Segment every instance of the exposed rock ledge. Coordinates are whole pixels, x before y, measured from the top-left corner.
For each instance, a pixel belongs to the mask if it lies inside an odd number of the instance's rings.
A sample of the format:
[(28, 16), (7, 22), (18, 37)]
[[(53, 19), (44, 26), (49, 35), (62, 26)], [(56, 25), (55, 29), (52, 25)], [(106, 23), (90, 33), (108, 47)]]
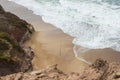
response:
[(6, 76), (0, 78), (0, 80), (120, 80), (120, 65), (116, 63), (107, 63), (106, 61), (99, 59), (95, 61), (95, 63), (91, 65), (82, 72), (80, 73), (74, 73), (66, 74), (57, 68), (57, 65), (54, 65), (49, 67), (44, 70), (40, 71), (35, 71), (28, 73), (19, 73)]
[[(9, 12), (4, 11), (4, 10), (0, 5), (0, 76), (2, 76), (14, 73), (20, 72), (24, 72), (28, 71), (32, 69), (32, 66), (31, 61), (33, 57), (33, 53), (30, 53), (29, 49), (31, 48), (27, 48), (23, 49), (21, 46), (25, 40), (29, 39), (33, 32), (34, 32), (34, 28), (29, 24), (25, 21), (21, 19), (15, 15)], [(27, 53), (28, 51), (29, 53)]]

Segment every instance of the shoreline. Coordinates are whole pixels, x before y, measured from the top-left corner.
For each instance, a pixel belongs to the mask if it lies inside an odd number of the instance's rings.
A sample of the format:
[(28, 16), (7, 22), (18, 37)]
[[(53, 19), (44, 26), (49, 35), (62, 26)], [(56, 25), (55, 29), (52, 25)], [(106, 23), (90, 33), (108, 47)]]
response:
[[(34, 14), (33, 13), (31, 10), (29, 10), (26, 8), (15, 3), (4, 0), (5, 1), (0, 1), (0, 2), (7, 12), (8, 11), (9, 11), (15, 14), (26, 21), (34, 26), (35, 30), (37, 30), (33, 35), (31, 39), (27, 43), (26, 41), (26, 45), (31, 46), (33, 49), (35, 53), (35, 56), (33, 62), (33, 66), (34, 70), (39, 70), (43, 69), (48, 66), (51, 65), (58, 64), (58, 68), (66, 72), (81, 72), (89, 64), (87, 64), (82, 61), (78, 60), (75, 56), (73, 51), (73, 47), (74, 45), (72, 43), (73, 38), (70, 36), (64, 33), (59, 29), (52, 25), (44, 22), (41, 18), (41, 17)], [(77, 56), (80, 57), (78, 56), (85, 58), (87, 61), (94, 62), (96, 59), (101, 58), (108, 61), (109, 62), (117, 61), (118, 62), (120, 61), (119, 56), (120, 58), (120, 52), (113, 51), (112, 49), (105, 49), (99, 50), (101, 49), (95, 50), (91, 50), (87, 52), (82, 53), (81, 51), (81, 47), (79, 46), (77, 46), (78, 50), (80, 51), (80, 55)]]
[(6, 0), (2, 1), (0, 1), (1, 4), (5, 10), (13, 13), (18, 16), (22, 19), (26, 20), (26, 21), (34, 26), (35, 30), (37, 30), (33, 35), (31, 39), (27, 42), (26, 43), (27, 46), (31, 46), (33, 49), (35, 53), (35, 56), (33, 60), (33, 69), (35, 70), (39, 70), (43, 69), (48, 66), (51, 65), (58, 64), (58, 68), (66, 72), (78, 72), (84, 70), (84, 69), (87, 65), (87, 64), (83, 62), (78, 60), (74, 55), (73, 50), (73, 46), (72, 42), (73, 38), (70, 36), (64, 33), (59, 29), (50, 24), (43, 22), (43, 21), (40, 16), (35, 15), (32, 11), (31, 11), (26, 8), (12, 2), (10, 2)]

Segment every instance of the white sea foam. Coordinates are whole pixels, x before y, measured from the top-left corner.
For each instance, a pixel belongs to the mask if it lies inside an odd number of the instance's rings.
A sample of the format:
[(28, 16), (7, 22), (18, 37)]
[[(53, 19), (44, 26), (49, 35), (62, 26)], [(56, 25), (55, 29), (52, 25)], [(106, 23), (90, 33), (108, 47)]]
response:
[(120, 51), (120, 11), (119, 7), (120, 3), (120, 0), (9, 0), (15, 2), (26, 7), (34, 12), (35, 14), (40, 15), (45, 22), (50, 23), (63, 30), (63, 32), (64, 32), (74, 37), (73, 43), (76, 45), (79, 45), (86, 48), (91, 49), (98, 49), (111, 48), (117, 51)]

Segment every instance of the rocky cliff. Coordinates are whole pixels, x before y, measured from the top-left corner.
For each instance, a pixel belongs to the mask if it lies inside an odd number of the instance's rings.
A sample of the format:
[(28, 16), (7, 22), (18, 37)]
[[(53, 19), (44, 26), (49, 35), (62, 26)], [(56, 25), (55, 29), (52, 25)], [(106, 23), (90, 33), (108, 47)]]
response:
[(79, 73), (73, 73), (67, 74), (57, 68), (57, 65), (54, 65), (49, 67), (44, 70), (40, 71), (35, 71), (28, 73), (19, 73), (6, 76), (0, 78), (0, 80), (120, 80), (120, 65), (116, 63), (107, 63), (106, 61), (99, 59), (94, 62), (96, 63), (94, 63), (85, 69), (83, 72)]
[(15, 38), (18, 42), (23, 41), (26, 39), (30, 38), (30, 36), (34, 31), (34, 30), (33, 26), (28, 23), (25, 21), (21, 19), (15, 15), (9, 12), (5, 12), (3, 8), (2, 7), (1, 5), (0, 8), (0, 30), (1, 32), (5, 32), (9, 34), (14, 37), (14, 40)]
[(33, 56), (32, 56), (28, 53), (25, 52), (27, 51), (23, 48), (21, 46), (25, 40), (29, 39), (33, 32), (34, 32), (34, 28), (29, 24), (25, 21), (21, 19), (15, 15), (9, 12), (4, 11), (4, 10), (0, 5), (0, 76), (8, 75), (8, 74), (20, 72), (25, 72), (31, 69), (32, 69), (31, 60)]

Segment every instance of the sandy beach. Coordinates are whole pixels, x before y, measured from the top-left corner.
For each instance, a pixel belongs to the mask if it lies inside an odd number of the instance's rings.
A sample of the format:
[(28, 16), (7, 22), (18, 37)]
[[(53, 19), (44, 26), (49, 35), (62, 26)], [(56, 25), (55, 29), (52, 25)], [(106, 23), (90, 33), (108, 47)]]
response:
[[(87, 65), (87, 64), (77, 59), (74, 55), (73, 51), (73, 47), (74, 45), (72, 43), (73, 38), (68, 35), (64, 33), (59, 29), (50, 24), (44, 23), (41, 18), (41, 17), (36, 15), (31, 11), (26, 8), (23, 7), (12, 2), (10, 2), (6, 0), (0, 0), (0, 4), (3, 6), (6, 11), (9, 11), (15, 14), (21, 18), (25, 20), (34, 26), (34, 27), (36, 31), (33, 35), (31, 39), (27, 43), (26, 41), (26, 45), (31, 46), (33, 49), (35, 53), (35, 56), (33, 60), (33, 66), (34, 70), (39, 70), (44, 68), (48, 66), (49, 65), (58, 64), (58, 67), (62, 70), (66, 72), (79, 72), (84, 69)], [(87, 60), (93, 62), (95, 59), (100, 58), (107, 60), (111, 62), (112, 61), (120, 61), (119, 56), (120, 58), (120, 53), (112, 50), (110, 49), (106, 49), (102, 50), (91, 50), (80, 55), (81, 56), (82, 56)], [(80, 49), (80, 47), (77, 48)]]
[(73, 46), (72, 42), (73, 38), (68, 35), (64, 33), (59, 29), (55, 27), (50, 24), (44, 23), (41, 18), (42, 17), (36, 16), (38, 15), (33, 14), (33, 12), (27, 9), (12, 2), (10, 2), (6, 0), (1, 0), (0, 3), (5, 9), (6, 10), (11, 12), (15, 14), (21, 18), (25, 20), (34, 26), (34, 27), (36, 31), (33, 35), (30, 41), (26, 42), (26, 45), (31, 46), (33, 49), (35, 53), (35, 58), (34, 56), (33, 64), (34, 70), (39, 70), (49, 66), (50, 65), (58, 64), (58, 67), (62, 70), (66, 72), (78, 72), (84, 69), (85, 66), (87, 66), (87, 64), (75, 58), (73, 51)]

